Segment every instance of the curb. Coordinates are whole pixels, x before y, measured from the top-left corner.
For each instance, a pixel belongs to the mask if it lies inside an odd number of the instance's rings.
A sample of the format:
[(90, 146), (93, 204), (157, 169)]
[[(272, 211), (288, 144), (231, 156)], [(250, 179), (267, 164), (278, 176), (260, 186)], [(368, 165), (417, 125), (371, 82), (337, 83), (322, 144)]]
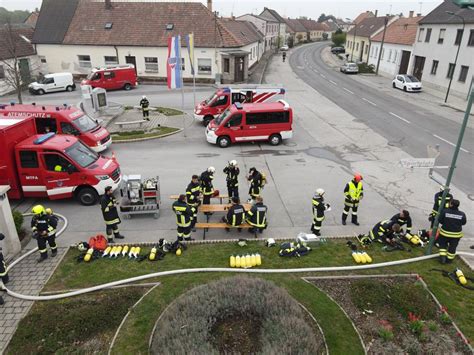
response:
[(122, 140), (117, 141), (113, 139), (112, 142), (114, 144), (120, 144), (134, 142), (140, 142), (145, 141), (162, 138), (179, 133), (184, 130), (182, 129), (184, 128), (179, 128), (179, 129), (173, 132), (168, 133), (158, 136), (148, 137), (132, 139)]
[[(121, 112), (116, 114), (112, 116), (108, 123), (105, 125), (101, 127), (106, 128), (108, 128), (109, 125), (114, 122), (117, 118), (123, 114), (125, 110), (124, 109), (122, 104), (121, 106)], [(79, 103), (79, 107), (84, 113), (88, 114), (86, 110), (84, 108), (84, 100), (81, 100)], [(99, 117), (96, 118), (97, 120), (100, 119), (103, 121), (104, 120)]]
[(272, 58), (273, 58), (274, 54), (271, 54), (267, 59), (267, 60), (262, 71), (262, 73), (260, 77), (259, 84), (262, 84), (265, 74), (266, 71), (269, 63)]

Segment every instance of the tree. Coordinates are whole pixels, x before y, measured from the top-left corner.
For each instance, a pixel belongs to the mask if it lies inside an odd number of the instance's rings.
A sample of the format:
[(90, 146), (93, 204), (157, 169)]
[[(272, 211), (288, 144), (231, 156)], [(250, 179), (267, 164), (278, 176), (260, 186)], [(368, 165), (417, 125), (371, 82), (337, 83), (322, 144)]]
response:
[(341, 28), (338, 28), (335, 32), (335, 34), (342, 34), (343, 32)]
[(289, 48), (293, 48), (294, 44), (294, 41), (293, 36), (290, 36), (288, 39), (287, 44)]
[(323, 12), (319, 17), (317, 21), (317, 22), (321, 23), (325, 21), (326, 21), (327, 18), (325, 14)]
[(23, 23), (25, 19), (29, 16), (30, 12), (25, 10), (21, 10), (9, 11), (6, 9), (2, 7), (0, 7), (0, 24), (5, 24), (8, 22), (13, 24), (18, 23)]
[(332, 40), (334, 44), (335, 47), (339, 47), (343, 46), (346, 41), (346, 33), (338, 33), (336, 32), (338, 31), (334, 32), (332, 36)]
[(303, 37), (303, 36), (300, 32), (296, 37), (298, 41), (298, 43), (302, 41)]

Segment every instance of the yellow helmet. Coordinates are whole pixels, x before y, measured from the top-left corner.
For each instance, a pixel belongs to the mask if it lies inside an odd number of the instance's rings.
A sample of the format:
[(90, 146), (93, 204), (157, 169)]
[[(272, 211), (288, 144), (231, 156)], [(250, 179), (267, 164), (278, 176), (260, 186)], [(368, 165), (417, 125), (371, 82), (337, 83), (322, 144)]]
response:
[(36, 215), (42, 214), (45, 213), (45, 208), (41, 205), (37, 205), (32, 208), (32, 213)]
[(53, 210), (50, 208), (46, 208), (45, 211), (48, 215), (52, 215), (53, 214)]

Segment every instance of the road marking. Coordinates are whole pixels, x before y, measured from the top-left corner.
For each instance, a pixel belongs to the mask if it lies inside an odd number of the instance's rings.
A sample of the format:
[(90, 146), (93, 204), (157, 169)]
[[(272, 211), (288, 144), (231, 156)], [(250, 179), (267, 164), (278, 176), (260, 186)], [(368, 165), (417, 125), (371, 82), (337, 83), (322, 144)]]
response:
[(319, 71), (313, 68), (313, 71), (317, 73), (319, 73)]
[[(456, 147), (456, 144), (453, 143), (435, 134), (433, 134), (433, 136), (452, 146), (455, 147)], [(468, 153), (470, 152), (465, 149), (461, 147), (460, 150), (466, 153)]]
[(323, 74), (320, 74), (321, 77), (325, 78), (327, 77)]
[(362, 100), (363, 100), (374, 106), (378, 106), (376, 104), (365, 98), (362, 98)]
[(335, 81), (331, 80), (329, 80), (331, 83), (337, 86), (338, 85)]
[(396, 114), (392, 112), (389, 112), (389, 114), (409, 124), (411, 123), (410, 121), (404, 118), (399, 116)]
[(346, 88), (343, 88), (343, 89), (351, 94), (353, 94), (355, 93), (350, 90)]

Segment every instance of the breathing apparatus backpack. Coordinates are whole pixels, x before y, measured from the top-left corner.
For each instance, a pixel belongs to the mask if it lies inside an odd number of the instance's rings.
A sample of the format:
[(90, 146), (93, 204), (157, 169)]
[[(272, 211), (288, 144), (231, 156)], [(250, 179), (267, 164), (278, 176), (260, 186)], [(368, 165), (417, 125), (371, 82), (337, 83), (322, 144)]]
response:
[(102, 235), (100, 234), (90, 238), (88, 244), (89, 244), (89, 248), (93, 248), (95, 250), (103, 252), (107, 247), (108, 243), (107, 239)]
[(458, 285), (464, 288), (472, 291), (474, 290), (474, 286), (467, 285), (468, 280), (469, 281), (474, 284), (474, 278), (472, 278), (465, 276), (461, 269), (457, 268), (452, 272), (449, 272), (445, 270), (432, 268), (430, 271), (436, 271), (441, 272), (443, 276), (450, 278), (453, 281)]
[(281, 244), (280, 245), (279, 255), (281, 256), (298, 257), (306, 255), (311, 251), (311, 248), (305, 245), (298, 243), (297, 244), (290, 242), (286, 242)]
[(261, 174), (261, 186), (259, 186), (263, 189), (267, 182), (266, 174), (263, 172), (259, 173)]

